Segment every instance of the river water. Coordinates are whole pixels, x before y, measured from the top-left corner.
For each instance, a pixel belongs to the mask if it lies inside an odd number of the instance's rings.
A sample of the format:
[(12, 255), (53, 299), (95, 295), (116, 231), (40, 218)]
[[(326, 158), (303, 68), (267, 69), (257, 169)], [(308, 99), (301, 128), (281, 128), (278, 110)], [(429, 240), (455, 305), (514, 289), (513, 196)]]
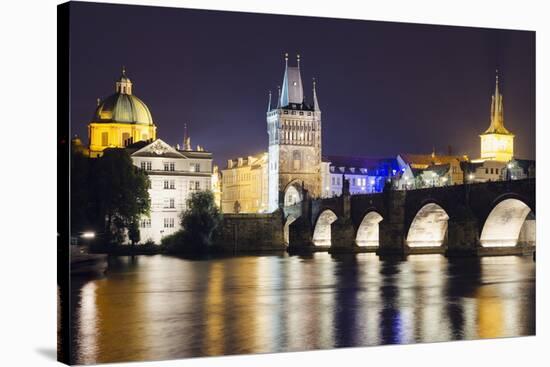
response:
[(444, 341), (529, 335), (535, 334), (535, 264), (530, 257), (496, 257), (449, 259), (439, 255), (413, 255), (404, 261), (397, 259), (380, 260), (376, 255), (367, 253), (334, 255), (325, 252), (303, 257), (285, 255), (229, 257), (193, 260), (164, 256), (111, 257), (106, 277), (90, 280), (75, 279), (72, 286), (73, 336), (72, 358), (74, 363), (83, 364), (106, 362), (153, 360), (190, 357), (308, 350), (344, 347)]

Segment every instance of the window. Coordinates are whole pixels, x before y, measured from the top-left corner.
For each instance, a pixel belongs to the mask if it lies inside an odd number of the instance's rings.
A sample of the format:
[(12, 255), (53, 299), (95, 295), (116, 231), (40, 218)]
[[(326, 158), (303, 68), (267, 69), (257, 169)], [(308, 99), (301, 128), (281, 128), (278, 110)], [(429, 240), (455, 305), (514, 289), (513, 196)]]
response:
[(176, 163), (172, 162), (170, 164), (170, 171), (175, 171), (175, 164)]
[(164, 180), (164, 189), (168, 189), (169, 187), (169, 182), (168, 180)]
[(169, 208), (175, 208), (175, 200), (174, 198), (170, 198), (169, 203)]
[(123, 146), (126, 146), (130, 144), (130, 134), (126, 132), (122, 134), (122, 140)]
[(169, 185), (170, 189), (175, 189), (175, 180), (170, 180), (170, 181)]
[(331, 181), (332, 185), (335, 185), (335, 177), (331, 177)]
[(189, 190), (190, 192), (195, 191), (199, 191), (200, 189), (200, 182), (198, 181), (190, 181), (189, 184)]
[(170, 163), (166, 162), (164, 164), (164, 171), (169, 171), (169, 164)]
[(152, 165), (151, 161), (142, 161), (140, 165), (141, 167), (141, 169), (146, 170), (152, 170)]
[(495, 168), (495, 173), (498, 174), (499, 174), (499, 169), (497, 168)]
[(352, 186), (356, 186), (356, 179), (354, 178), (352, 178)]
[(489, 169), (487, 167), (485, 170), (485, 174), (488, 174), (489, 173)]
[(174, 222), (175, 224), (174, 218), (164, 218), (164, 228), (174, 228)]
[(200, 163), (190, 163), (190, 172), (200, 172)]
[(490, 169), (491, 174), (495, 173), (494, 172), (493, 168)]
[(141, 228), (150, 228), (151, 226), (151, 219), (149, 218), (142, 218), (139, 224)]
[(296, 150), (296, 151), (293, 152), (293, 168), (295, 171), (299, 171), (301, 168), (301, 156), (300, 152)]
[(101, 145), (104, 146), (108, 146), (108, 132), (102, 132), (101, 135), (101, 143), (102, 141)]

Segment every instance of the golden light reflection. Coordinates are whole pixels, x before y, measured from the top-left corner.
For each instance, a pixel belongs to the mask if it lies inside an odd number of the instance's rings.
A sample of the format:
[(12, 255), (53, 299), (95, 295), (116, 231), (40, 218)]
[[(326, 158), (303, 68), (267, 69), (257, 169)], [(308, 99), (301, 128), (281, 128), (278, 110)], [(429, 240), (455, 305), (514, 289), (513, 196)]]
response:
[(205, 305), (205, 311), (208, 316), (206, 324), (206, 330), (204, 344), (207, 355), (222, 355), (224, 352), (224, 307), (223, 283), (224, 279), (224, 264), (221, 262), (216, 262), (211, 265)]

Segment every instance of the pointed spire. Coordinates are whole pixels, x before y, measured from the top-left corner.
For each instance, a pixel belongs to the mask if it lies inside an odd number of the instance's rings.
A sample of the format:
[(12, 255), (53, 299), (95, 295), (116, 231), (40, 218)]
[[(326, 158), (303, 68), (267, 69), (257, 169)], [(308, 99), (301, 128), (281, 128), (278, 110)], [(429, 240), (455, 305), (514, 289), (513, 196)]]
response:
[(101, 102), (101, 99), (98, 97), (96, 101), (98, 108)]
[(191, 151), (192, 150), (190, 138), (188, 134), (187, 124), (185, 122), (184, 125), (184, 135), (183, 146), (183, 150), (187, 151)]
[(297, 67), (300, 68), (300, 54), (297, 54)]
[(503, 97), (499, 89), (499, 76), (498, 69), (496, 69), (495, 84), (495, 91), (492, 97), (491, 110), (491, 120), (489, 129), (486, 130), (485, 133), (511, 134), (504, 126), (503, 109)]
[(298, 55), (297, 59), (298, 61), (298, 66), (292, 67), (288, 65), (288, 53), (285, 53), (285, 69), (280, 99), (280, 103), (281, 107), (285, 107), (292, 103), (295, 104), (302, 104), (304, 101), (304, 95), (302, 85), (299, 62), (300, 59)]
[(278, 94), (277, 105), (277, 109), (281, 107), (281, 86), (277, 86)]
[(124, 65), (122, 67), (122, 76), (124, 76), (125, 78), (126, 74), (126, 69)]
[(268, 105), (267, 112), (271, 111), (271, 96), (272, 98), (271, 90), (269, 90), (268, 93)]
[(313, 105), (314, 111), (320, 111), (319, 105), (316, 92), (316, 80), (317, 79), (313, 78)]

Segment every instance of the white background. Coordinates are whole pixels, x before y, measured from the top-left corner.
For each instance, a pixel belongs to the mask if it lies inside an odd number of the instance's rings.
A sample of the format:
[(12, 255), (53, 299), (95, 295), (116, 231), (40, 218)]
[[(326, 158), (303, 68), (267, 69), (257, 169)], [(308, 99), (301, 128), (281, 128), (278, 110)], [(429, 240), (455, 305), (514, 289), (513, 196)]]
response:
[[(1, 237), (0, 268), (1, 273), (0, 308), (0, 366), (46, 366), (55, 364), (56, 332), (56, 86), (56, 1), (12, 1), (2, 1), (0, 16), (0, 224)], [(135, 1), (131, 3), (243, 11), (441, 24), (537, 30), (537, 235), (537, 336), (495, 340), (344, 349), (312, 352), (192, 359), (173, 361), (130, 364), (134, 366), (269, 366), (292, 365), (309, 366), (376, 365), (395, 366), (401, 364), (409, 366), (497, 366), (548, 365), (550, 342), (548, 326), (549, 303), (548, 272), (545, 268), (548, 262), (547, 224), (548, 182), (548, 142), (542, 139), (548, 137), (549, 69), (550, 32), (548, 16), (550, 10), (545, 8), (545, 1), (436, 1), (413, 0), (364, 2), (341, 0), (328, 2), (291, 0), (251, 1), (238, 0), (224, 1)]]

